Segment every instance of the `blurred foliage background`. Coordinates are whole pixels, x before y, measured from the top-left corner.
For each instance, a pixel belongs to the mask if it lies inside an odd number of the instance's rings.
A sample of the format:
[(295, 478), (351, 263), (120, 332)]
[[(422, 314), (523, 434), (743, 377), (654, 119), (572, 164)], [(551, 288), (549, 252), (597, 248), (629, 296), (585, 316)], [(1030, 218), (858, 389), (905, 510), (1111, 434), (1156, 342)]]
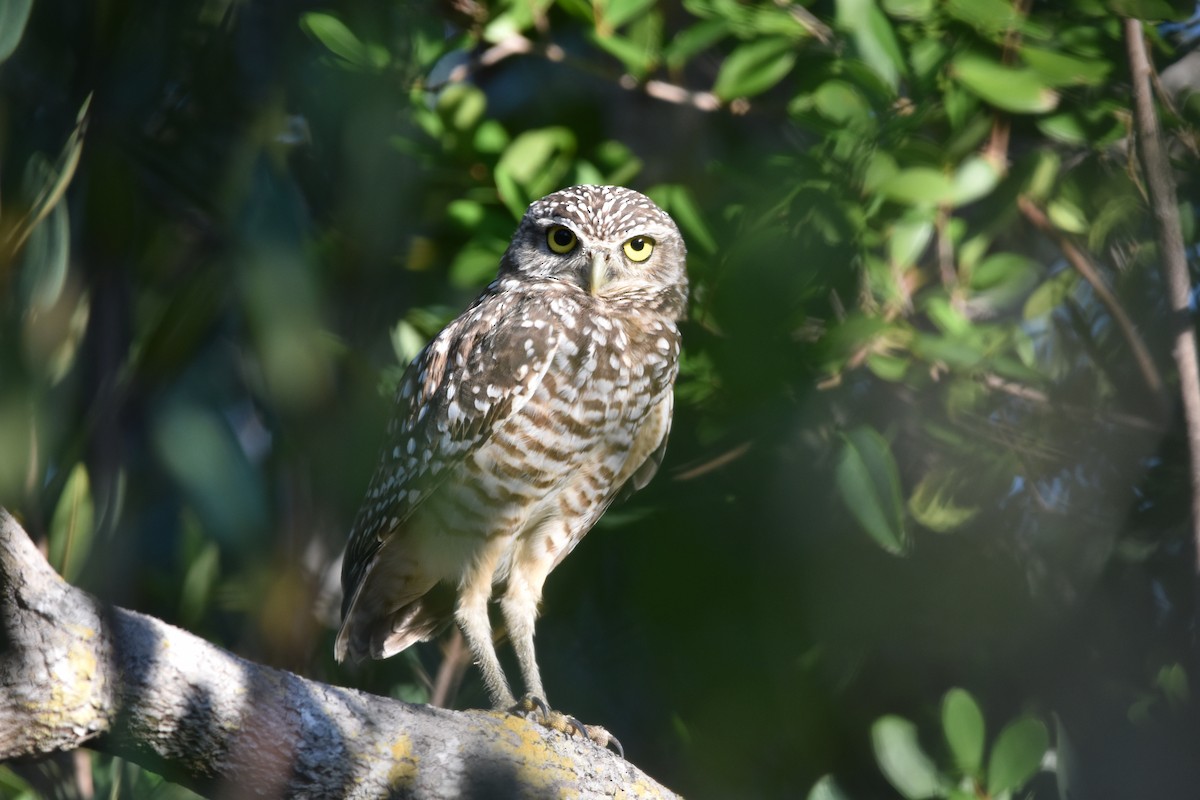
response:
[[(614, 731), (634, 763), (692, 797), (1192, 797), (1200, 780), (1195, 549), (1191, 539), (1189, 465), (1169, 348), (1179, 321), (1169, 313), (1141, 172), (1131, 145), (1131, 100), (1121, 16), (1146, 19), (1188, 252), (1195, 257), (1200, 74), (1193, 3), (1164, 0), (406, 0), (305, 2), (0, 0), (0, 502), (16, 513), (66, 577), (111, 602), (159, 616), (258, 661), (408, 700), (426, 701), (443, 652), (431, 644), (359, 670), (332, 661), (337, 556), (373, 468), (402, 365), (487, 282), (525, 204), (550, 190), (578, 182), (619, 182), (646, 191), (677, 218), (688, 241), (693, 292), (672, 442), (658, 479), (605, 519), (547, 583), (539, 660), (554, 706)], [(88, 797), (184, 796), (185, 792), (118, 758), (86, 755), (0, 772), (0, 793)], [(477, 676), (468, 670), (454, 706), (486, 704)]]

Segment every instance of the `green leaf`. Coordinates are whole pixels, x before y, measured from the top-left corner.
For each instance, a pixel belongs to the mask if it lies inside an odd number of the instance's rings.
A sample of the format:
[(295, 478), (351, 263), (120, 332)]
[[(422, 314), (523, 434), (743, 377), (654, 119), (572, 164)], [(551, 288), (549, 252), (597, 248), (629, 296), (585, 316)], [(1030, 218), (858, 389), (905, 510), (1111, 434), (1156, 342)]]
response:
[(951, 65), (951, 72), (958, 81), (985, 101), (999, 108), (1016, 113), (1040, 113), (1052, 110), (1058, 105), (1059, 95), (1046, 86), (1037, 73), (1029, 69), (1019, 69), (1003, 65), (996, 61), (979, 55), (967, 54), (954, 59)]
[(1001, 174), (992, 163), (983, 157), (973, 155), (966, 158), (959, 166), (953, 178), (952, 201), (955, 205), (963, 205), (979, 199), (989, 194), (999, 181)]
[(645, 13), (655, 5), (655, 0), (606, 0), (602, 2), (598, 0), (594, 5), (595, 9), (596, 27), (599, 31), (603, 31), (602, 36), (622, 26)]
[(75, 126), (53, 166), (49, 166), (40, 154), (32, 156), (27, 166), (22, 188), (27, 198), (27, 212), (14, 225), (5, 240), (0, 240), (0, 262), (7, 255), (18, 253), (28, 238), (39, 225), (60, 203), (73, 177), (79, 161), (88, 124), (91, 94), (84, 101), (77, 114)]
[(1075, 205), (1066, 199), (1060, 198), (1051, 201), (1047, 206), (1046, 212), (1050, 220), (1061, 230), (1078, 234), (1085, 233), (1088, 229), (1088, 222), (1083, 212)]
[(662, 208), (672, 215), (681, 228), (689, 245), (709, 254), (715, 253), (718, 247), (698, 205), (692, 197), (689, 190), (685, 186), (672, 184), (649, 188), (646, 193)]
[(364, 43), (339, 19), (331, 14), (320, 12), (306, 12), (301, 17), (300, 26), (348, 66), (363, 70), (376, 70), (387, 66), (390, 60), (388, 53), (377, 45)]
[(56, 305), (66, 284), (70, 250), (70, 227), (67, 203), (60, 202), (55, 204), (46, 217), (31, 231), (20, 255), (18, 275), (19, 292), (26, 307), (36, 312), (46, 312)]
[(891, 263), (902, 269), (913, 265), (924, 251), (932, 237), (934, 229), (933, 221), (924, 214), (910, 214), (896, 221), (892, 228), (888, 243), (888, 252)]
[(91, 549), (94, 531), (94, 503), (91, 494), (88, 473), (83, 463), (78, 463), (70, 472), (53, 515), (49, 531), (49, 561), (68, 582), (76, 581)]
[(821, 84), (813, 94), (813, 100), (816, 108), (823, 116), (837, 123), (848, 124), (852, 123), (861, 124), (873, 123), (874, 117), (872, 109), (865, 97), (849, 82), (838, 80), (829, 80)]
[(1050, 313), (1058, 308), (1073, 291), (1079, 280), (1078, 274), (1071, 270), (1063, 270), (1047, 280), (1032, 293), (1024, 305), (1023, 317), (1028, 320)]
[(972, 27), (979, 32), (994, 40), (998, 37), (1018, 27), (1022, 17), (1011, 0), (947, 0), (944, 6), (945, 11), (952, 17)]
[(899, 83), (899, 78), (906, 70), (902, 52), (890, 22), (873, 0), (837, 0), (837, 25), (843, 29), (850, 31), (859, 56), (894, 93)]
[(693, 57), (716, 44), (730, 34), (730, 23), (725, 19), (711, 19), (701, 21), (674, 36), (663, 52), (664, 61), (673, 69), (680, 69)]
[(447, 122), (450, 129), (458, 131), (469, 131), (474, 129), (481, 121), (486, 111), (486, 97), (479, 88), (467, 83), (456, 83), (448, 86), (437, 96), (436, 111)]
[(1039, 769), (1049, 743), (1048, 733), (1044, 724), (1038, 720), (1026, 717), (1011, 723), (1002, 730), (993, 746), (988, 765), (987, 788), (989, 795), (996, 796), (1003, 792), (1014, 792), (1021, 788)]
[(849, 800), (848, 796), (841, 790), (833, 776), (829, 775), (825, 775), (816, 782), (808, 794), (806, 800)]
[(1023, 61), (1037, 73), (1048, 86), (1095, 85), (1103, 82), (1112, 69), (1112, 63), (1106, 60), (1081, 58), (1054, 51), (1025, 45), (1019, 51)]
[(1014, 253), (994, 253), (976, 266), (971, 272), (970, 287), (974, 292), (971, 303), (983, 303), (991, 309), (1005, 309), (1025, 298), (1037, 283), (1041, 270), (1039, 263), (1022, 255)]
[(904, 554), (910, 546), (904, 524), (899, 472), (887, 441), (871, 427), (862, 426), (842, 434), (843, 444), (836, 468), (836, 481), (842, 500), (866, 532), (885, 550), (894, 554)]
[(0, 764), (0, 797), (10, 798), (14, 800), (37, 800), (44, 795), (36, 793), (26, 780), (14, 772), (10, 766)]
[(953, 179), (940, 170), (927, 167), (911, 167), (898, 172), (880, 185), (879, 191), (888, 198), (908, 205), (932, 206), (946, 202), (953, 198), (955, 188)]
[(906, 19), (921, 20), (928, 18), (932, 14), (934, 7), (934, 0), (882, 0), (883, 10), (889, 15)]
[(1156, 682), (1166, 698), (1170, 706), (1174, 709), (1179, 709), (1187, 705), (1190, 699), (1190, 691), (1187, 673), (1183, 666), (1176, 661), (1168, 665), (1164, 665), (1159, 671), (1156, 677)]
[(879, 378), (890, 382), (900, 382), (906, 378), (911, 361), (903, 357), (877, 353), (873, 353), (866, 358), (865, 364), (867, 368)]
[(1112, 12), (1119, 16), (1136, 18), (1147, 21), (1159, 21), (1180, 19), (1187, 14), (1174, 7), (1166, 0), (1107, 0), (1107, 6)]
[(497, 266), (506, 244), (497, 240), (471, 241), (458, 253), (450, 267), (450, 281), (452, 285), (465, 288), (476, 288), (490, 281), (495, 275)]
[(630, 37), (615, 34), (601, 35), (595, 31), (588, 31), (588, 39), (596, 45), (621, 61), (629, 72), (640, 79), (649, 73), (655, 65), (658, 55), (658, 46), (649, 46)]
[(969, 692), (960, 688), (953, 688), (944, 695), (942, 706), (942, 721), (945, 737), (957, 765), (963, 774), (978, 779), (981, 770), (985, 737), (985, 725), (982, 713), (974, 699)]
[(796, 59), (795, 45), (791, 40), (781, 37), (770, 37), (747, 42), (734, 49), (722, 64), (712, 91), (724, 101), (757, 95), (773, 87), (791, 71)]
[(908, 720), (898, 716), (889, 715), (878, 719), (873, 725), (871, 731), (872, 746), (876, 761), (886, 778), (899, 793), (910, 800), (934, 797), (942, 794), (942, 780), (933, 762), (920, 746), (915, 725)]
[(8, 59), (18, 46), (22, 38), (32, 5), (32, 0), (0, 0), (0, 63)]
[(526, 131), (518, 136), (506, 147), (495, 168), (495, 177), (502, 200), (516, 218), (520, 218), (529, 202), (548, 193), (559, 186), (569, 171), (576, 151), (576, 141), (574, 133), (566, 127), (547, 127)]
[(216, 542), (207, 540), (199, 554), (189, 560), (180, 593), (180, 622), (187, 626), (193, 626), (200, 622), (208, 606), (212, 591), (219, 573), (219, 548)]

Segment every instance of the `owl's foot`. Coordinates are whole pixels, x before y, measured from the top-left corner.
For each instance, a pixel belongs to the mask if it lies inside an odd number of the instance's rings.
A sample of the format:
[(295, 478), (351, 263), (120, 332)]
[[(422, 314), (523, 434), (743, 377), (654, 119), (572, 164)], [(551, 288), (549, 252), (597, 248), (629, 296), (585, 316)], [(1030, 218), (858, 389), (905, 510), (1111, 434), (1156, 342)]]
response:
[(508, 711), (528, 719), (533, 719), (545, 727), (570, 735), (581, 734), (603, 748), (611, 747), (620, 757), (624, 758), (623, 747), (618, 739), (601, 726), (595, 725), (587, 726), (574, 717), (550, 709), (543, 699), (532, 695), (525, 695)]

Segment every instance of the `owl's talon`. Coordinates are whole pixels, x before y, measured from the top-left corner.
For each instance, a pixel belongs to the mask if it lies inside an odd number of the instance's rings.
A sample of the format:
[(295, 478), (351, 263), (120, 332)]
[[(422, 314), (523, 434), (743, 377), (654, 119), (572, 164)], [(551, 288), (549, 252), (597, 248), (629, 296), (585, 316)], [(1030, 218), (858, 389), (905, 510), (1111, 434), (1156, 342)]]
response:
[(624, 749), (618, 739), (601, 726), (588, 726), (576, 718), (551, 709), (541, 697), (526, 694), (507, 710), (513, 714), (569, 736), (581, 735), (601, 747), (613, 749), (620, 757), (624, 758)]
[(535, 711), (541, 715), (540, 723), (549, 727), (549, 722), (552, 712), (545, 700), (533, 695), (527, 694), (522, 697), (508, 711), (529, 720)]

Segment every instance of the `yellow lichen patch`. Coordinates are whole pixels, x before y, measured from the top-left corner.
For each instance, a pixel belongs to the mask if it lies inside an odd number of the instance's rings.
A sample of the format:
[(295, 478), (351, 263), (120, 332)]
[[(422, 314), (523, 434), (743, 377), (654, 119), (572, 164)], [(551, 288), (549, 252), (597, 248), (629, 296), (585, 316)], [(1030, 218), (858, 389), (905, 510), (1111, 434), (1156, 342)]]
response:
[(531, 795), (556, 795), (562, 798), (578, 797), (578, 791), (569, 787), (576, 781), (575, 764), (571, 758), (557, 753), (547, 745), (534, 724), (517, 716), (500, 712), (488, 715), (498, 719), (507, 735), (500, 736), (497, 742), (498, 749), (511, 757), (513, 763), (518, 765), (516, 777), (520, 784), (532, 790)]
[(409, 736), (401, 734), (391, 746), (390, 752), (392, 764), (388, 773), (388, 783), (394, 789), (412, 785), (416, 779), (419, 761), (418, 757), (413, 754), (412, 743)]
[(638, 798), (660, 798), (664, 796), (662, 788), (648, 782), (643, 778), (639, 778), (617, 789), (613, 796), (615, 800), (634, 800)]
[(91, 727), (97, 717), (97, 704), (92, 701), (99, 688), (93, 685), (97, 675), (97, 657), (86, 640), (95, 636), (95, 631), (76, 626), (80, 629), (76, 632), (81, 638), (72, 640), (67, 651), (62, 658), (54, 660), (50, 665), (51, 683), (49, 697), (36, 709), (41, 722), (51, 728), (66, 724), (75, 727)]

